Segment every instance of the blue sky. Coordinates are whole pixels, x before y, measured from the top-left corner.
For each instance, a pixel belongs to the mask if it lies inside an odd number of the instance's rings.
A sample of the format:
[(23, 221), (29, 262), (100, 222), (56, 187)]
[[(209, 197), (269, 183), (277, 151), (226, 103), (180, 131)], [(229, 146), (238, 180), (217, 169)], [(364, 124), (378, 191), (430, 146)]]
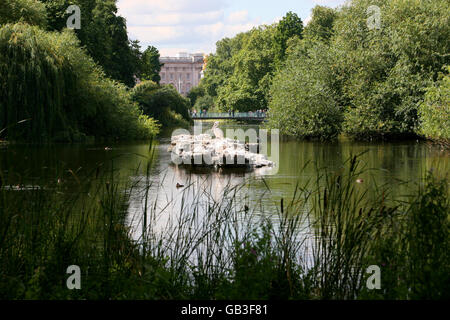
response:
[(276, 22), (289, 11), (296, 12), (305, 23), (310, 18), (311, 10), (316, 4), (334, 7), (343, 4), (345, 0), (217, 0), (118, 0), (119, 14), (127, 19), (128, 30), (130, 38), (139, 40), (144, 50), (149, 44), (159, 48), (161, 56), (172, 56), (179, 52), (197, 52), (210, 53), (215, 51), (215, 43), (225, 37), (231, 37), (240, 32), (247, 31), (256, 26), (263, 24), (270, 24)]

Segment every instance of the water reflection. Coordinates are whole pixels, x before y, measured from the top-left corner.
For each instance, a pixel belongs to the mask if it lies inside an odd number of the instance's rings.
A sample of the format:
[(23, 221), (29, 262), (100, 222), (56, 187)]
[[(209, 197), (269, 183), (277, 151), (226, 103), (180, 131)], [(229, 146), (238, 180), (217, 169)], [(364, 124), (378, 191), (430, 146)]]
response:
[[(362, 154), (360, 159), (367, 169), (371, 169), (360, 177), (365, 184), (390, 185), (394, 197), (408, 194), (408, 188), (398, 181), (417, 181), (430, 169), (448, 172), (449, 154), (438, 147), (422, 142), (414, 141), (382, 143), (356, 143), (349, 141), (324, 142), (297, 141), (285, 139), (280, 141), (280, 154), (276, 175), (270, 175), (265, 167), (252, 171), (247, 170), (225, 169), (220, 170), (200, 168), (191, 170), (173, 165), (168, 150), (170, 139), (166, 137), (160, 139), (155, 151), (149, 178), (152, 184), (147, 205), (150, 212), (158, 212), (160, 216), (159, 224), (165, 225), (179, 213), (181, 209), (190, 210), (196, 205), (206, 211), (209, 202), (220, 202), (231, 187), (241, 186), (234, 191), (236, 209), (246, 207), (258, 213), (274, 211), (282, 197), (288, 202), (294, 193), (296, 184), (304, 182), (317, 176), (317, 168), (325, 167), (333, 171), (342, 170), (343, 164), (351, 155)], [(129, 209), (130, 219), (139, 230), (144, 208), (142, 193), (145, 187), (145, 169), (150, 160), (148, 143), (133, 143), (135, 144), (57, 145), (46, 146), (24, 145), (10, 145), (0, 149), (0, 171), (3, 175), (7, 174), (14, 185), (47, 185), (48, 181), (61, 179), (69, 169), (81, 178), (101, 166), (102, 173), (114, 169), (122, 181), (140, 181), (132, 194)], [(230, 123), (220, 125), (223, 130), (228, 128), (259, 129), (258, 125), (246, 125)], [(204, 132), (211, 126), (213, 122), (204, 124)], [(185, 186), (177, 189), (177, 184)]]

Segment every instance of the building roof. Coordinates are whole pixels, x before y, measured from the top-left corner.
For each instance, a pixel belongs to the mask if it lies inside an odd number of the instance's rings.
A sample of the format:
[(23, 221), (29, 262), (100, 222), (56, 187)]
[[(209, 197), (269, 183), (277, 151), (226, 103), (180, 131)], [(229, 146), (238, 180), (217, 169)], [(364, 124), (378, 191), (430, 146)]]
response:
[(175, 57), (160, 57), (160, 62), (163, 63), (192, 63), (199, 62), (203, 63), (204, 61), (204, 54), (202, 53), (196, 53), (192, 54), (184, 53), (180, 53)]

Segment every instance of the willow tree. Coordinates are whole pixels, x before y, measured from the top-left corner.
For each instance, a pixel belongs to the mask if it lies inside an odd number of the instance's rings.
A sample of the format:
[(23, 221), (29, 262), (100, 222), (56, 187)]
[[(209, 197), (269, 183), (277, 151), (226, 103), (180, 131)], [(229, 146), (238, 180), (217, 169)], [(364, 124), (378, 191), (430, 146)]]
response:
[(154, 122), (143, 114), (132, 100), (125, 86), (107, 78), (102, 70), (80, 46), (80, 42), (71, 30), (66, 30), (62, 33), (45, 31), (36, 26), (21, 23), (4, 25), (0, 29), (0, 127), (6, 129), (7, 138), (30, 141), (71, 140), (81, 140), (88, 136), (123, 139), (147, 138), (158, 130)]
[(45, 5), (39, 1), (33, 0), (1, 0), (0, 5), (0, 25), (8, 23), (12, 23), (20, 21), (33, 25), (38, 25), (42, 27), (47, 26), (47, 14)]
[[(6, 25), (0, 29), (0, 71), (1, 77), (0, 106), (0, 127), (8, 127), (7, 132), (9, 138), (15, 138), (20, 137), (26, 140), (45, 140), (58, 131), (75, 129), (71, 120), (71, 112), (67, 112), (71, 106), (70, 102), (64, 99), (70, 91), (75, 89), (76, 77), (69, 69), (66, 61), (52, 50), (51, 42), (55, 40), (56, 36), (47, 34), (42, 30), (36, 27), (31, 27), (25, 24), (18, 24), (14, 25)], [(28, 122), (16, 124), (24, 120), (29, 120)]]

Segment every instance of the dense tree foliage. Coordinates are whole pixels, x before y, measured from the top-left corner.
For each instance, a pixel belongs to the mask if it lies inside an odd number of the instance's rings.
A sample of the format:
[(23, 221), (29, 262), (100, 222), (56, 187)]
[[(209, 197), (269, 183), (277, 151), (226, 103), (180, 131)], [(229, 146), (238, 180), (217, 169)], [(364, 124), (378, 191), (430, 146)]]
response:
[(441, 79), (427, 89), (424, 101), (419, 108), (419, 111), (421, 123), (421, 133), (426, 137), (438, 140), (450, 145), (450, 67), (447, 66), (445, 75), (443, 74)]
[(144, 81), (134, 87), (131, 91), (132, 100), (138, 103), (145, 114), (156, 119), (164, 126), (185, 126), (189, 123), (190, 119), (189, 111), (190, 107), (190, 101), (179, 94), (173, 86), (169, 85), (160, 86), (156, 83), (152, 81)]
[(141, 63), (140, 67), (139, 74), (140, 79), (145, 80), (150, 80), (159, 83), (161, 79), (159, 74), (162, 66), (164, 65), (160, 63), (160, 55), (158, 49), (150, 45), (142, 54), (141, 59)]
[(303, 36), (303, 23), (296, 13), (288, 12), (284, 18), (280, 20), (276, 27), (275, 36), (276, 57), (279, 62), (282, 62), (285, 58), (288, 40), (293, 37), (296, 36), (300, 38)]
[[(351, 0), (337, 10), (317, 5), (312, 12), (312, 19), (303, 31), (299, 17), (290, 12), (277, 24), (259, 27), (230, 39), (226, 38), (218, 42), (216, 53), (209, 58), (203, 82), (206, 94), (214, 98), (214, 103), (217, 108), (224, 111), (231, 109), (245, 111), (270, 107), (271, 124), (281, 129), (284, 133), (300, 137), (334, 138), (341, 132), (352, 138), (364, 140), (411, 136), (423, 132), (420, 127), (418, 109), (430, 87), (440, 87), (435, 83), (443, 66), (450, 64), (450, 14), (447, 0), (428, 1), (406, 0)], [(374, 12), (367, 9), (374, 5), (380, 7), (380, 25), (373, 28), (369, 22)]]
[(263, 26), (246, 33), (242, 33), (232, 39), (224, 39), (217, 44), (217, 49), (216, 54), (211, 56), (208, 61), (205, 77), (202, 81), (207, 93), (215, 99), (218, 109), (224, 111), (231, 109), (238, 111), (247, 111), (262, 108), (267, 104), (267, 94), (269, 89), (274, 68), (273, 65), (276, 53), (274, 46), (275, 27), (271, 26)]
[(312, 19), (305, 28), (304, 33), (305, 38), (325, 40), (329, 40), (333, 34), (334, 28), (333, 29), (334, 23), (337, 17), (337, 11), (331, 8), (326, 7), (322, 6), (315, 6), (312, 11)]
[(102, 66), (107, 76), (115, 80), (120, 81), (130, 87), (134, 86), (135, 80), (134, 76), (139, 73), (140, 63), (138, 53), (135, 49), (136, 44), (129, 40), (127, 30), (125, 19), (117, 14), (117, 0), (40, 0), (46, 5), (48, 13), (48, 28), (52, 31), (60, 31), (66, 27), (67, 18), (71, 15), (65, 11), (70, 5), (74, 4), (79, 6), (81, 11), (81, 29), (75, 31), (82, 44), (86, 48), (89, 54), (96, 62)]
[[(342, 112), (335, 97), (336, 97), (333, 71), (328, 68), (334, 59), (334, 55), (325, 44), (319, 43), (307, 50), (305, 54), (290, 55), (282, 71), (277, 74), (274, 79), (270, 104), (270, 126), (281, 129), (281, 133), (301, 138), (319, 138), (323, 140), (337, 137), (341, 129), (342, 119)], [(304, 43), (294, 43), (290, 45), (302, 46)], [(294, 50), (301, 53), (303, 48)]]
[(233, 74), (234, 68), (232, 58), (239, 51), (242, 46), (242, 41), (241, 39), (245, 37), (245, 33), (241, 33), (231, 39), (225, 38), (217, 42), (216, 47), (216, 53), (207, 57), (207, 67), (205, 71), (205, 76), (202, 80), (202, 85), (205, 87), (206, 93), (215, 98), (218, 96), (218, 91)]
[(233, 73), (224, 86), (220, 87), (218, 91), (217, 106), (222, 110), (226, 110), (230, 109), (242, 111), (249, 111), (264, 108), (267, 104), (267, 97), (269, 90), (274, 69), (275, 51), (273, 46), (275, 33), (275, 28), (271, 26), (254, 29), (243, 37), (242, 48), (232, 57), (233, 69)]
[(206, 91), (203, 85), (201, 84), (197, 86), (192, 88), (189, 92), (187, 96), (189, 99), (191, 103), (191, 106), (194, 106), (196, 103), (197, 99), (206, 95)]
[[(443, 0), (429, 1), (377, 1), (360, 0), (352, 2), (352, 5), (343, 9), (336, 23), (336, 34), (332, 46), (338, 50), (338, 66), (343, 75), (343, 91), (347, 102), (345, 116), (344, 132), (355, 138), (376, 138), (412, 134), (418, 130), (417, 109), (424, 97), (425, 89), (431, 81), (436, 80), (438, 74), (444, 64), (449, 62), (450, 36), (448, 2)], [(381, 28), (371, 30), (367, 29), (367, 8), (373, 4), (379, 5), (382, 13)]]
[[(81, 46), (80, 41), (71, 30), (66, 29), (62, 32), (49, 32), (39, 27), (23, 23), (1, 25), (0, 32), (0, 127), (2, 130), (2, 137), (11, 140), (20, 140), (41, 142), (46, 141), (83, 141), (89, 136), (108, 139), (145, 139), (157, 133), (159, 128), (154, 120), (144, 115), (137, 104), (133, 102), (125, 86), (106, 77), (101, 67), (97, 65)], [(27, 17), (17, 16), (16, 20), (27, 21), (28, 10), (22, 10)]]
[(195, 106), (194, 104), (194, 109), (199, 111), (202, 110), (209, 110), (213, 108), (214, 108), (214, 100), (211, 96), (207, 95), (200, 97), (196, 100)]
[(286, 50), (289, 40), (294, 37), (301, 38), (303, 29), (302, 21), (295, 13), (289, 12), (280, 22), (269, 26), (265, 25), (240, 34), (231, 39), (225, 38), (217, 43), (216, 53), (208, 57), (207, 66), (202, 84), (205, 89), (205, 94), (212, 97), (215, 105), (219, 110), (226, 111), (230, 109), (238, 111), (248, 111), (266, 108), (268, 104), (269, 92), (275, 70), (280, 66), (285, 58)]
[(44, 4), (38, 1), (32, 0), (2, 0), (0, 3), (0, 25), (19, 21), (33, 25), (38, 25), (42, 27), (48, 26), (47, 25), (46, 9)]
[[(317, 121), (318, 113), (308, 113), (309, 106), (305, 101), (320, 100), (325, 93), (329, 101), (334, 101), (343, 114), (342, 132), (355, 139), (374, 139), (412, 135), (420, 131), (418, 117), (418, 106), (422, 103), (426, 89), (435, 80), (443, 65), (449, 62), (449, 42), (450, 36), (448, 3), (444, 0), (428, 1), (383, 1), (355, 0), (335, 11), (318, 6), (313, 11), (313, 17), (305, 31), (305, 39), (288, 48), (289, 61), (279, 73), (272, 88), (270, 111), (273, 125), (290, 134), (303, 136), (305, 125), (303, 121), (291, 121), (289, 126), (283, 125), (279, 119), (291, 118), (293, 111), (310, 115), (310, 120), (315, 122), (317, 136), (323, 138), (321, 127), (326, 121)], [(381, 11), (381, 28), (369, 28), (367, 21), (369, 16), (367, 10), (372, 5), (378, 5)], [(323, 89), (315, 90), (307, 86), (308, 90), (303, 89), (303, 80), (312, 78)], [(298, 97), (292, 100), (286, 99), (286, 85), (296, 92)], [(325, 52), (333, 53), (328, 59), (324, 59)], [(322, 66), (318, 73), (314, 74), (318, 65)], [(296, 81), (299, 89), (294, 90)]]

